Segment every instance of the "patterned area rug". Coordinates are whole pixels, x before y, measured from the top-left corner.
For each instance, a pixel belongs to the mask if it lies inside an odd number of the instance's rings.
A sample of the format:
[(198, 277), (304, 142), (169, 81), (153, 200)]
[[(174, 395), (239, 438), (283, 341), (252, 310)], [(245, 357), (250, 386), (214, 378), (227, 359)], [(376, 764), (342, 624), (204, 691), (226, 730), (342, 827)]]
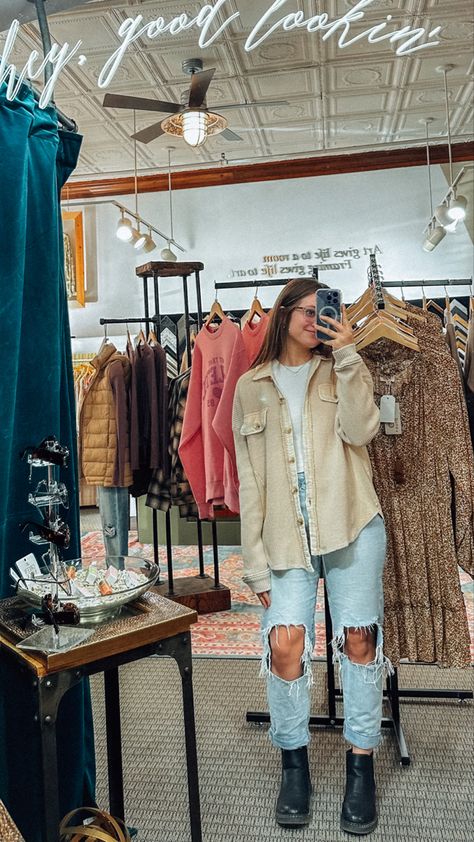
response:
[[(242, 582), (242, 560), (239, 547), (219, 547), (219, 566), (221, 582), (231, 590), (232, 605), (230, 611), (201, 615), (197, 624), (193, 626), (192, 633), (193, 655), (248, 658), (261, 656), (260, 624), (263, 610), (258, 600)], [(199, 569), (198, 547), (190, 546), (174, 546), (173, 551), (173, 570), (176, 576), (195, 576)], [(459, 571), (466, 605), (471, 635), (471, 659), (474, 664), (474, 584), (464, 571)], [(316, 656), (324, 656), (326, 652), (323, 590), (320, 585), (316, 609)], [(101, 531), (88, 532), (82, 539), (82, 556), (101, 558), (105, 555)], [(139, 543), (136, 533), (130, 531), (129, 555), (153, 559), (153, 546)], [(208, 546), (204, 548), (205, 573), (213, 576), (213, 562), (212, 547)], [(162, 571), (166, 571), (166, 547), (160, 547), (160, 564)]]

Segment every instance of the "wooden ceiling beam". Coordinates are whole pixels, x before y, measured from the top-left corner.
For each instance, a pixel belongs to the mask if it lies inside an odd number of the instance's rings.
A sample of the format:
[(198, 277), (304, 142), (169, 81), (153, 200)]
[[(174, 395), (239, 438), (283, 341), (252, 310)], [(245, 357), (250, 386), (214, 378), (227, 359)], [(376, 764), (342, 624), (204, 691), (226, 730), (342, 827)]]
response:
[[(219, 166), (215, 168), (177, 171), (173, 173), (173, 190), (188, 189), (295, 178), (300, 178), (426, 165), (426, 149), (421, 147), (374, 151), (367, 152), (264, 162), (253, 164)], [(63, 199), (86, 199), (134, 194), (134, 180), (132, 176), (121, 177), (69, 182), (63, 189)], [(151, 175), (143, 175), (138, 177), (138, 193), (168, 191), (168, 176), (165, 172)], [(453, 162), (465, 162), (474, 160), (474, 142), (453, 144)], [(443, 164), (449, 161), (447, 145), (431, 145), (430, 154), (432, 164)]]

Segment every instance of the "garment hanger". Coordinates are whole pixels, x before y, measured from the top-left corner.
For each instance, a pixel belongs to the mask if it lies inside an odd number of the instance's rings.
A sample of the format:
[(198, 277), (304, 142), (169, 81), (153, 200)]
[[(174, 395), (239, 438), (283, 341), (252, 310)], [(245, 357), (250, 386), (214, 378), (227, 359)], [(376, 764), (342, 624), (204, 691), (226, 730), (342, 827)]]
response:
[(365, 323), (361, 325), (358, 329), (354, 331), (354, 336), (356, 340), (360, 336), (372, 329), (373, 326), (379, 323), (385, 324), (391, 328), (411, 338), (415, 337), (414, 330), (409, 325), (394, 317), (384, 311), (378, 311), (368, 318)]
[(247, 320), (251, 326), (251, 324), (256, 315), (261, 319), (263, 316), (267, 316), (258, 298), (258, 287), (257, 289), (250, 308), (248, 318)]
[(159, 344), (155, 332), (153, 328), (150, 328), (147, 340), (148, 344), (152, 345), (157, 345)]
[(449, 324), (453, 324), (453, 321), (450, 306), (450, 299), (446, 287), (444, 287), (445, 293), (445, 308), (444, 312), (445, 326)]
[(99, 354), (109, 342), (108, 333), (108, 329), (107, 324), (104, 324), (104, 337), (99, 348), (98, 353)]
[(209, 326), (218, 317), (222, 323), (226, 317), (224, 312), (216, 296), (209, 313), (204, 323), (205, 326)]
[(387, 339), (415, 351), (419, 351), (419, 345), (416, 337), (408, 335), (384, 320), (375, 318), (369, 330), (363, 331), (356, 340), (356, 346), (359, 351), (380, 339)]

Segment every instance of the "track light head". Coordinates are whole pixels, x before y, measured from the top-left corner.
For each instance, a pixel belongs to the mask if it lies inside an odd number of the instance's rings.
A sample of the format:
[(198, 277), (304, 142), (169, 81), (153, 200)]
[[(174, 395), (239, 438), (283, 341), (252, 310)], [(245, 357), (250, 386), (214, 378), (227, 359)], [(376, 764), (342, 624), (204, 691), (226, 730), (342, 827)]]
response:
[(444, 227), (450, 224), (453, 220), (449, 214), (449, 201), (445, 201), (435, 208), (435, 216), (440, 225)]
[(172, 251), (170, 247), (170, 243), (168, 243), (168, 247), (163, 249), (161, 252), (161, 257), (163, 261), (170, 262), (176, 262), (177, 258), (176, 254)]
[(436, 247), (442, 240), (446, 236), (446, 232), (444, 227), (436, 225), (436, 223), (433, 219), (430, 223), (428, 230), (428, 233), (423, 245), (423, 250), (427, 252), (432, 252)]
[(461, 195), (456, 197), (455, 193), (449, 204), (448, 213), (451, 219), (452, 220), (461, 221), (465, 219), (466, 215), (466, 209), (468, 203), (466, 197)]
[(117, 238), (124, 242), (130, 242), (132, 239), (132, 225), (131, 220), (125, 217), (122, 210), (122, 214), (117, 226), (116, 233)]

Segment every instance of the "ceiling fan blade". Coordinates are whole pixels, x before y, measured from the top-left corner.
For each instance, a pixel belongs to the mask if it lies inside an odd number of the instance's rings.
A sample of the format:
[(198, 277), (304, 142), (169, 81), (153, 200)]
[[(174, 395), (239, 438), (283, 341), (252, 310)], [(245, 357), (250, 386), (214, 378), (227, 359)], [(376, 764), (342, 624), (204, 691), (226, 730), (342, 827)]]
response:
[(220, 136), (229, 141), (243, 141), (243, 138), (239, 135), (231, 130), (231, 129), (226, 128), (221, 134), (220, 132)]
[(137, 110), (144, 110), (171, 113), (176, 113), (183, 107), (177, 103), (144, 98), (124, 95), (119, 95), (108, 93), (104, 95), (103, 106), (107, 107), (122, 108)]
[(162, 123), (158, 122), (142, 130), (131, 136), (132, 138), (141, 142), (147, 144), (160, 136), (166, 132), (161, 128), (161, 124)]
[(188, 105), (191, 108), (200, 108), (204, 103), (208, 89), (214, 75), (216, 68), (210, 68), (210, 69), (192, 74), (191, 82)]
[[(282, 106), (289, 105), (288, 101), (258, 101), (254, 102), (217, 106), (216, 107), (216, 111), (220, 112), (225, 110), (250, 108), (259, 107)], [(212, 107), (210, 110), (214, 110)]]

